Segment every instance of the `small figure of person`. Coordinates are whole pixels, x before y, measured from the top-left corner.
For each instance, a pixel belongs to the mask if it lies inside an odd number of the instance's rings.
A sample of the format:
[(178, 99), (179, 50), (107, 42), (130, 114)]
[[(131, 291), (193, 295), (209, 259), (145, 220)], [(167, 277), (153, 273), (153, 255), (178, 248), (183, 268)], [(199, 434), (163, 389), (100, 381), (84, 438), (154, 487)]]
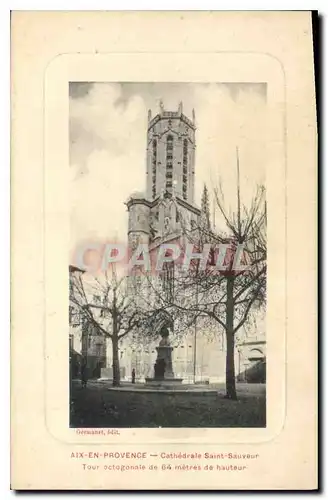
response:
[(135, 380), (136, 374), (135, 368), (133, 368), (132, 371), (132, 384), (135, 384)]
[(81, 382), (82, 388), (86, 388), (87, 387), (88, 375), (88, 370), (86, 362), (85, 364), (84, 362), (81, 368)]

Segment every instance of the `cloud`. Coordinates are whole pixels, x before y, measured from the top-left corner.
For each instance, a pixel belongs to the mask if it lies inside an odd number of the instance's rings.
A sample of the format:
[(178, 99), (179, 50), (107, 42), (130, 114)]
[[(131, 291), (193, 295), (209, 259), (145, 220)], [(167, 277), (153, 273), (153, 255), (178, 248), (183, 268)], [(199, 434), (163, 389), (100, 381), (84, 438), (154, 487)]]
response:
[(126, 210), (123, 204), (132, 190), (145, 188), (145, 166), (144, 162), (146, 145), (145, 134), (147, 116), (143, 100), (139, 97), (133, 97), (125, 104), (116, 105), (120, 94), (120, 87), (115, 85), (95, 85), (84, 98), (70, 100), (71, 173), (70, 178), (71, 224), (71, 250), (80, 241), (88, 238), (93, 239), (126, 238)]
[(103, 241), (115, 237), (120, 240), (126, 241), (127, 215), (124, 202), (131, 192), (145, 190), (147, 114), (148, 107), (156, 114), (159, 98), (163, 99), (166, 109), (177, 110), (179, 101), (183, 100), (185, 115), (190, 116), (193, 107), (196, 112), (196, 202), (199, 203), (204, 181), (211, 187), (218, 184), (221, 178), (226, 200), (232, 205), (235, 201), (236, 175), (236, 146), (239, 150), (242, 195), (247, 204), (257, 184), (265, 181), (266, 108), (265, 95), (265, 85), (257, 84), (169, 84), (165, 83), (121, 84), (100, 83), (86, 85), (70, 89), (70, 166), (71, 234), (71, 250), (81, 241), (99, 239)]
[(243, 90), (233, 97), (228, 86), (214, 84), (204, 87), (195, 87), (194, 99), (197, 104), (197, 129), (198, 127), (196, 158), (196, 196), (199, 200), (203, 182), (206, 182), (210, 187), (217, 186), (221, 183), (228, 207), (233, 209), (235, 205), (237, 176), (237, 147), (239, 157), (241, 190), (244, 204), (248, 204), (255, 191), (257, 185), (265, 183), (265, 147), (266, 139), (265, 120), (266, 107), (262, 97), (257, 91)]

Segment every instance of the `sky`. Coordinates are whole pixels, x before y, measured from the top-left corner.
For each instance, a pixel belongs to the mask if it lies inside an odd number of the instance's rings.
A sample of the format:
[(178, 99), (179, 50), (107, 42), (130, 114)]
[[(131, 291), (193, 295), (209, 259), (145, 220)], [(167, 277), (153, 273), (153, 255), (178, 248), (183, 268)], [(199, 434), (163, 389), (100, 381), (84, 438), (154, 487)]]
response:
[[(127, 223), (127, 212), (124, 203), (133, 191), (145, 191), (146, 177), (146, 142), (148, 109), (152, 109), (152, 116), (156, 116), (161, 99), (167, 111), (176, 111), (181, 100), (184, 114), (191, 118), (192, 109), (195, 109), (196, 121), (195, 202), (199, 207), (203, 185), (207, 184), (211, 196), (213, 188), (221, 184), (227, 209), (233, 210), (236, 204), (236, 147), (239, 155), (242, 203), (248, 205), (258, 184), (265, 184), (266, 112), (266, 83), (102, 83), (71, 82), (69, 87), (70, 181), (70, 250), (71, 254), (82, 241), (126, 241)], [(215, 217), (217, 227), (221, 224), (217, 211)], [(213, 215), (214, 205), (212, 201), (211, 210)]]

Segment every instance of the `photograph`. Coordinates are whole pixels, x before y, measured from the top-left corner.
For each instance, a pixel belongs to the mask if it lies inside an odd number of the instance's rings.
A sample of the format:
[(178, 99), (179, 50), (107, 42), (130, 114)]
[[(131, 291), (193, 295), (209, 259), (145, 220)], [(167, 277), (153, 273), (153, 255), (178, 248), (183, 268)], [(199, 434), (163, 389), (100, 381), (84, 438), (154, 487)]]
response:
[(69, 269), (68, 359), (69, 365), (69, 424), (71, 428), (266, 428), (266, 372), (267, 206), (266, 202), (267, 82), (219, 82), (215, 83), (165, 82), (95, 82), (69, 81)]

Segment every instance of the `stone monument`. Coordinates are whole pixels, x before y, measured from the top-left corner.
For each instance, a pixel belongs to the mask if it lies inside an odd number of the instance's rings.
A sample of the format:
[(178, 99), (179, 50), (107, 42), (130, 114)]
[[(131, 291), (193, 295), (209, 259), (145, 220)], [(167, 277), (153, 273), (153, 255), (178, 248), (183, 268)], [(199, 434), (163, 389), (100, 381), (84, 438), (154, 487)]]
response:
[(165, 325), (160, 332), (162, 338), (159, 343), (158, 347), (156, 347), (157, 353), (157, 358), (154, 367), (154, 378), (146, 378), (146, 383), (159, 383), (163, 382), (168, 383), (173, 383), (173, 384), (182, 382), (182, 378), (175, 378), (172, 365), (172, 354), (173, 348), (170, 344), (169, 339), (169, 330)]

